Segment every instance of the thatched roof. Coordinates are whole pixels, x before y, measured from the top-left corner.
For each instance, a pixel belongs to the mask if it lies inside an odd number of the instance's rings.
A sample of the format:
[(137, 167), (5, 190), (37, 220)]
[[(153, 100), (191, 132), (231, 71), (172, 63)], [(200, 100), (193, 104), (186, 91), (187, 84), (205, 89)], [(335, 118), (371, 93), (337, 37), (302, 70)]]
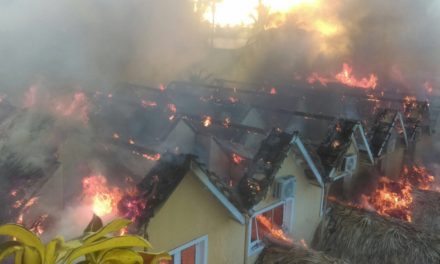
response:
[(380, 216), (375, 213), (360, 209), (353, 208), (331, 203), (329, 209), (322, 221), (316, 232), (313, 243), (314, 248), (332, 256), (348, 260), (353, 263), (360, 264), (380, 263), (385, 264), (416, 264), (440, 263), (440, 237), (432, 234), (423, 232), (412, 224), (395, 219)]
[(413, 217), (413, 222), (429, 232), (440, 234), (440, 192), (424, 190), (413, 190), (413, 202), (411, 208), (412, 213)]
[(329, 256), (328, 256), (323, 253), (308, 249), (300, 246), (295, 245), (290, 248), (283, 248), (274, 246), (265, 248), (265, 249), (260, 255), (256, 263), (257, 264), (321, 264), (347, 264), (349, 263)]

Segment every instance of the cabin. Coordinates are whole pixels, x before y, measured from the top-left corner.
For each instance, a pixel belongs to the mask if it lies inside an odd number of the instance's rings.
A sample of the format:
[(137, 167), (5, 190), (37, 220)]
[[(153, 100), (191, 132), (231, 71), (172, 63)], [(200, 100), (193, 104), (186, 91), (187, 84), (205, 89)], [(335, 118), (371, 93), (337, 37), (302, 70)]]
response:
[[(253, 263), (265, 246), (265, 240), (268, 230), (258, 219), (263, 217), (292, 237), (310, 242), (323, 210), (324, 184), (320, 173), (297, 134), (288, 134), (274, 129), (263, 142), (254, 157), (244, 163), (246, 168), (237, 172), (235, 184), (231, 185), (193, 156), (189, 155), (167, 153), (147, 175), (138, 186), (147, 201), (147, 207), (141, 219), (146, 231), (145, 235), (155, 247), (155, 250), (169, 251), (173, 256), (173, 263)], [(217, 146), (223, 147), (221, 142), (217, 142)]]

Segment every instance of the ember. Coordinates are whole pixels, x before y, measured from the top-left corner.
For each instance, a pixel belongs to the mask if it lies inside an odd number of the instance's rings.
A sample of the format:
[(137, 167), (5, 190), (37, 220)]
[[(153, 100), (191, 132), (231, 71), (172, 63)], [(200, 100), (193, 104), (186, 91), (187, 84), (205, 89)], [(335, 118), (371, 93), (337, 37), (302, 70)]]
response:
[(204, 116), (202, 122), (202, 123), (204, 127), (208, 127), (212, 125), (212, 117), (208, 116)]
[(233, 153), (232, 156), (232, 161), (236, 164), (241, 164), (244, 160), (244, 158), (235, 153)]
[(142, 158), (143, 157), (149, 160), (156, 161), (160, 160), (161, 156), (162, 155), (158, 153), (156, 154), (152, 154), (154, 155), (148, 154), (142, 154)]
[(224, 119), (223, 124), (224, 127), (229, 128), (231, 125), (231, 119), (228, 117)]
[(239, 102), (239, 99), (235, 97), (231, 96), (228, 98), (231, 103), (234, 104)]
[(169, 111), (173, 113), (176, 113), (177, 111), (176, 105), (174, 104), (168, 104), (167, 106)]
[(142, 100), (141, 102), (143, 107), (148, 108), (148, 107), (151, 108), (157, 107), (157, 102), (153, 101)]

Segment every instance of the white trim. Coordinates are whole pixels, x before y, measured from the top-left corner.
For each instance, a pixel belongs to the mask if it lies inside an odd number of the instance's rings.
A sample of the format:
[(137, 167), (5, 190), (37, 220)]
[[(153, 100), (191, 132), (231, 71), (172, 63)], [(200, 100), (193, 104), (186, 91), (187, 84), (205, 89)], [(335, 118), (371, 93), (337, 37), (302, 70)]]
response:
[(322, 177), (319, 171), (315, 165), (308, 152), (302, 142), (298, 136), (299, 135), (294, 135), (294, 136), (291, 142), (292, 146), (294, 143), (298, 148), (306, 161), (306, 162), (312, 171), (321, 188), (324, 188), (324, 183), (322, 179)]
[(402, 128), (405, 144), (407, 146), (409, 145), (408, 140), (406, 128), (404, 120), (402, 116), (402, 113), (400, 112), (397, 113), (397, 117), (399, 120), (400, 124)]
[[(247, 227), (247, 242), (248, 240), (247, 255), (250, 256), (255, 255), (263, 250), (265, 245), (262, 240), (257, 240), (252, 243), (252, 223), (255, 222), (258, 229), (258, 225), (256, 222), (256, 216), (262, 214), (275, 208), (283, 204), (283, 226), (279, 228), (285, 229), (289, 233), (293, 232), (294, 216), (294, 198), (292, 197), (275, 203), (258, 211), (254, 212), (249, 218), (249, 221)], [(258, 230), (257, 235), (258, 237)]]
[(355, 130), (357, 130), (360, 135), (363, 142), (363, 146), (365, 146), (368, 156), (372, 165), (376, 164), (375, 163), (375, 160), (372, 153), (371, 149), (370, 144), (367, 139), (365, 135), (365, 132), (362, 125), (361, 124), (357, 124)]
[(174, 256), (174, 263), (172, 264), (181, 264), (181, 252), (186, 249), (193, 246), (196, 246), (195, 258), (195, 263), (198, 264), (207, 264), (208, 262), (208, 236), (206, 235), (204, 236), (189, 242), (170, 251), (169, 250), (169, 254)]
[(245, 223), (245, 219), (243, 215), (241, 213), (218, 189), (209, 179), (198, 166), (193, 163), (191, 163), (191, 168), (194, 173), (196, 176), (208, 189), (226, 208), (231, 214), (239, 223), (244, 225)]

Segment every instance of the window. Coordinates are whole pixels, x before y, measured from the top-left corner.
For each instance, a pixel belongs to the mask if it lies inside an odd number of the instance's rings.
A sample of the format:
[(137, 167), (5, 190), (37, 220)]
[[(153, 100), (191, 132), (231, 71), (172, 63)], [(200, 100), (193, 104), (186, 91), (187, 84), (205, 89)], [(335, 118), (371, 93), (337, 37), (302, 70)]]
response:
[(287, 233), (292, 232), (293, 206), (293, 199), (288, 199), (278, 203), (264, 209), (260, 211), (253, 215), (250, 221), (249, 227), (249, 246), (248, 250), (249, 256), (263, 249), (264, 245), (263, 241), (265, 234), (267, 231), (265, 228), (257, 219), (258, 216), (264, 216), (274, 226), (280, 227)]
[(172, 255), (172, 261), (166, 264), (207, 264), (208, 246), (208, 238), (209, 237), (205, 236), (198, 239), (192, 241), (188, 243), (169, 252), (170, 255)]

